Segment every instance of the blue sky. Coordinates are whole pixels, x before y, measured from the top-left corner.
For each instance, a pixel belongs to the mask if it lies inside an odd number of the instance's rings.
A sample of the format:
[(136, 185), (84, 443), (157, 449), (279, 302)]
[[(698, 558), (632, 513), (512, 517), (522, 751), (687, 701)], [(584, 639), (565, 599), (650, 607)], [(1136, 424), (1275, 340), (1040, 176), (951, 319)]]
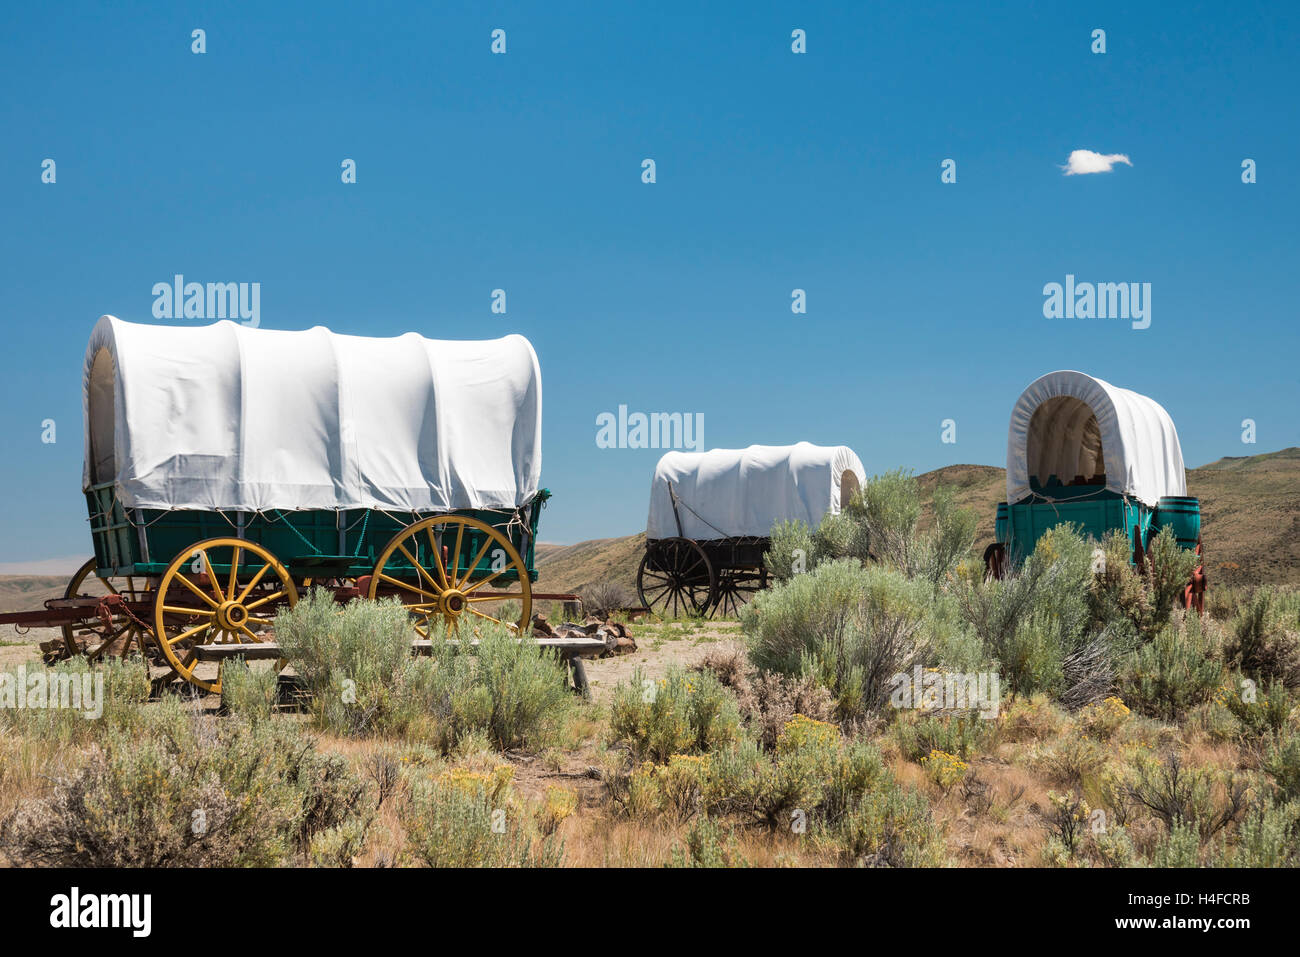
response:
[[(968, 462), (1003, 465), (1008, 414), (1024, 385), (1053, 368), (1077, 368), (1158, 399), (1177, 423), (1188, 465), (1300, 444), (1296, 290), (1300, 186), (1290, 165), (1300, 152), (1295, 110), (1300, 9), (1286, 5), (1062, 4), (1006, 7), (969, 4), (615, 3), (5, 5), (0, 34), (0, 261), (6, 297), (0, 414), (0, 563), (90, 553), (81, 496), (80, 373), (87, 336), (99, 314), (151, 322), (152, 285), (180, 273), (195, 281), (260, 281), (262, 327), (386, 335), (412, 330), (437, 339), (528, 335), (540, 356), (544, 385), (544, 482), (556, 495), (544, 516), (542, 539), (565, 542), (642, 530), (656, 450), (597, 449), (595, 416), (613, 410), (703, 412), (707, 447), (809, 442), (852, 445), (871, 472)], [(1081, 280), (1152, 283), (1152, 323), (1044, 319), (1042, 287), (1071, 273)], [(1110, 173), (1065, 177), (1061, 167), (1075, 148), (1130, 156)], [(808, 314), (791, 314), (792, 289), (807, 290)], [(507, 290), (507, 315), (490, 312), (492, 289)], [(507, 54), (489, 52), (492, 29), (506, 29)], [(1257, 421), (1258, 445), (1241, 443), (1242, 419)], [(357, 161), (357, 184), (340, 183), (342, 159)], [(190, 53), (192, 29), (206, 29), (207, 53)], [(939, 182), (943, 159), (957, 160), (957, 183)], [(1258, 183), (1241, 183), (1242, 159), (1257, 161)], [(806, 30), (808, 53), (791, 53), (792, 29)], [(1106, 54), (1090, 52), (1092, 29), (1106, 29)], [(943, 419), (957, 420), (957, 444), (941, 443)], [(42, 159), (57, 161), (57, 183), (41, 183)], [(642, 159), (656, 160), (657, 183), (641, 183)], [(58, 442), (40, 443), (45, 418), (56, 419)]]

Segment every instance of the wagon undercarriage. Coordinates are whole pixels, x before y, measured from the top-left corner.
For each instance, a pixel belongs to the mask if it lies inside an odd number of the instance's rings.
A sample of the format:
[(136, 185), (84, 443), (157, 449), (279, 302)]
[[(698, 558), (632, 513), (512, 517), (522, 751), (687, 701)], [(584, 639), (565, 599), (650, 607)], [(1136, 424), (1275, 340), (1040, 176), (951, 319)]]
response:
[[(62, 599), (50, 599), (42, 610), (0, 616), (1, 621), (21, 627), (54, 627), (62, 630), (63, 656), (84, 655), (91, 660), (143, 656), (150, 666), (207, 692), (220, 692), (219, 656), (205, 653), (209, 648), (270, 645), (276, 613), (294, 605), (310, 588), (327, 588), (341, 604), (356, 598), (397, 600), (409, 610), (415, 639), (427, 641), (456, 633), (461, 623), (495, 622), (524, 634), (532, 618), (532, 547), (539, 510), (549, 493), (541, 493), (527, 509), (492, 520), (459, 513), (427, 516), (399, 529), (387, 539), (359, 538), (353, 555), (327, 556), (321, 550), (284, 559), (254, 537), (286, 545), (289, 528), (309, 546), (313, 540), (282, 520), (274, 526), (243, 525), (245, 537), (219, 536), (186, 544), (163, 568), (147, 559), (180, 523), (196, 519), (176, 512), (148, 526), (135, 526), (119, 507), (92, 516), (97, 555), (73, 574)], [(383, 522), (364, 523), (372, 532), (387, 534)], [(249, 647), (250, 656), (266, 659)]]
[(767, 585), (767, 573), (762, 560), (770, 542), (767, 538), (751, 537), (700, 541), (678, 537), (647, 541), (646, 551), (638, 570), (637, 582), (638, 594), (643, 605), (665, 615), (676, 616), (682, 615), (735, 616), (755, 593)]

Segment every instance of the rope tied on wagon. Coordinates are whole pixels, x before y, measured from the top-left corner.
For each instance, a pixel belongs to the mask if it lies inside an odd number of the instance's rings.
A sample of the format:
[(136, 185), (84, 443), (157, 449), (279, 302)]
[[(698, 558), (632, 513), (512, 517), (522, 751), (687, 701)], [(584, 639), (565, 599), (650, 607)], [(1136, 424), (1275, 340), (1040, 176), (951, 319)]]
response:
[(359, 557), (365, 538), (370, 512), (370, 510), (364, 510), (363, 517), (361, 524), (361, 529), (358, 535), (356, 548), (353, 553), (353, 557)]
[[(1031, 494), (1043, 504), (1052, 505), (1054, 514), (1059, 520), (1060, 516), (1058, 505), (1065, 505), (1077, 502), (1082, 502), (1102, 495), (1109, 491), (1105, 486), (1096, 491), (1085, 494), (1063, 498), (1059, 498), (1047, 495), (1041, 489), (1037, 490), (1031, 489)], [(1121, 497), (1127, 509), (1128, 497), (1125, 492)]]
[(720, 537), (725, 538), (739, 537), (730, 535), (718, 528), (702, 516), (684, 501), (678, 497), (670, 484), (669, 488), (675, 508), (679, 504), (712, 530), (718, 533)]
[(275, 511), (278, 518), (287, 527), (311, 550), (311, 554), (316, 555), (322, 554), (319, 548), (302, 534), (283, 514), (278, 508)]

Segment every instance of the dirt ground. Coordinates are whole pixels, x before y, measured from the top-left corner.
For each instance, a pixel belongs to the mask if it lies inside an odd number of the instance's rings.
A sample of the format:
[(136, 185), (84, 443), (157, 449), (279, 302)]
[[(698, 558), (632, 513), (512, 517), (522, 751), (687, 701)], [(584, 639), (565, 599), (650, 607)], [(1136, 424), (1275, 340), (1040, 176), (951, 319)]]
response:
[(0, 669), (10, 669), (24, 663), (31, 664), (40, 662), (39, 643), (61, 637), (61, 631), (57, 629), (32, 629), (23, 634), (12, 626), (0, 626)]
[(628, 625), (637, 644), (637, 651), (633, 654), (603, 659), (588, 659), (585, 665), (594, 701), (606, 702), (619, 682), (629, 681), (639, 667), (647, 678), (659, 678), (673, 663), (688, 667), (698, 664), (710, 648), (721, 642), (739, 639), (741, 635), (740, 625), (733, 621), (683, 621), (658, 624), (635, 622)]

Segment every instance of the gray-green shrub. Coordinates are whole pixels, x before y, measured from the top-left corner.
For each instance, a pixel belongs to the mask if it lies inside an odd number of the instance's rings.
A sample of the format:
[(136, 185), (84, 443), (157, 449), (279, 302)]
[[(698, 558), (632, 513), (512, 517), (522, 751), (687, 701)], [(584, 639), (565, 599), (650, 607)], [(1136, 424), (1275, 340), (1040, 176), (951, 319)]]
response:
[(1296, 609), (1296, 596), (1288, 591), (1268, 586), (1261, 586), (1245, 601), (1228, 628), (1228, 638), (1224, 648), (1224, 657), (1229, 666), (1237, 668), (1258, 682), (1279, 681), (1291, 690), (1300, 687), (1300, 624)]
[(1067, 676), (1066, 661), (1076, 661), (1081, 651), (1098, 638), (1091, 628), (1088, 594), (1092, 578), (1092, 543), (1072, 528), (1063, 524), (1043, 534), (1031, 555), (1003, 579), (985, 579), (982, 570), (968, 565), (956, 588), (957, 604), (969, 628), (980, 638), (986, 654), (997, 661), (1013, 696), (1043, 691), (1060, 695), (1082, 680), (1097, 685), (1096, 668), (1107, 669), (1112, 665), (1108, 644), (1097, 649), (1102, 660), (1088, 662), (1088, 669), (1076, 668)]
[(665, 763), (675, 754), (711, 752), (735, 740), (741, 724), (735, 696), (725, 688), (711, 671), (688, 671), (673, 665), (661, 679), (649, 679), (639, 668), (634, 671), (631, 681), (616, 687), (611, 705), (611, 729), (615, 739), (628, 744), (635, 759)]
[(276, 617), (276, 632), (289, 659), (311, 692), (314, 717), (321, 726), (339, 733), (398, 734), (428, 740), (448, 754), (466, 737), (482, 732), (496, 748), (543, 747), (553, 739), (575, 708), (564, 670), (553, 653), (542, 650), (533, 639), (520, 640), (511, 628), (484, 619), (445, 638), (436, 635), (428, 657), (411, 657), (411, 642), (415, 635), (407, 610), (395, 601), (356, 601), (340, 607), (328, 592), (318, 590)]
[(221, 694), (223, 706), (227, 712), (253, 722), (270, 718), (277, 702), (279, 679), (278, 671), (272, 668), (250, 666), (240, 658), (223, 662)]
[(468, 643), (469, 631), (461, 630), (462, 641), (435, 642), (430, 658), (415, 660), (411, 697), (418, 711), (432, 720), (435, 740), (446, 753), (455, 749), (465, 737), (484, 732), (492, 745), (499, 750), (522, 747), (538, 750), (554, 742), (577, 707), (564, 667), (553, 652), (540, 648), (533, 639), (520, 640), (508, 626), (485, 622), (475, 630), (479, 642), (475, 648)]
[(1131, 565), (1132, 545), (1122, 530), (1113, 530), (1105, 536), (1101, 544), (1105, 557), (1105, 567), (1096, 577), (1090, 594), (1094, 620), (1108, 628), (1117, 639), (1125, 639), (1132, 644), (1152, 641), (1169, 619), (1194, 569), (1202, 561), (1194, 553), (1179, 547), (1170, 528), (1163, 528), (1150, 543), (1142, 571)]
[(1213, 622), (1192, 612), (1180, 614), (1162, 627), (1154, 639), (1128, 654), (1118, 675), (1119, 694), (1130, 708), (1152, 717), (1171, 722), (1181, 720), (1193, 708), (1209, 700), (1219, 686), (1223, 673), (1223, 666), (1216, 656)]
[(930, 591), (924, 583), (913, 581), (890, 567), (864, 567), (851, 560), (830, 562), (761, 593), (742, 611), (742, 623), (747, 636), (750, 657), (756, 667), (789, 675), (804, 674), (813, 676), (835, 696), (839, 716), (846, 720), (882, 710), (888, 700), (892, 677), (922, 661), (929, 649), (923, 625)]
[(457, 769), (415, 780), (398, 811), (406, 836), (408, 853), (425, 866), (458, 868), (479, 867), (555, 867), (563, 864), (564, 846), (554, 835), (542, 835), (530, 810), (514, 795), (508, 768), (487, 772), (467, 772)]
[(206, 717), (189, 717), (176, 708), (161, 708), (139, 732), (109, 729), (76, 768), (57, 778), (50, 796), (25, 802), (0, 825), (0, 847), (16, 865), (106, 867), (280, 866), (305, 861), (316, 836), (345, 824), (363, 836), (374, 810), (366, 788), (341, 756), (318, 753), (312, 741), (293, 728), (228, 719), (212, 727)]

